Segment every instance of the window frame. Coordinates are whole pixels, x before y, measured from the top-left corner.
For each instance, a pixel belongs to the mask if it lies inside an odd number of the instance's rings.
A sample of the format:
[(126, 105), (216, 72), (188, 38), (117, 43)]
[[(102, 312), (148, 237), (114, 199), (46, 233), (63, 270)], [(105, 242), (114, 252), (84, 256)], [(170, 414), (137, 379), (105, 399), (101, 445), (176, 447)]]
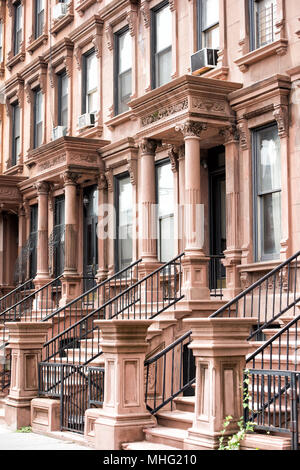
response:
[[(171, 8), (170, 7), (169, 0), (164, 0), (151, 9), (151, 71), (152, 69), (151, 78), (151, 89), (155, 89), (161, 86), (158, 82), (157, 54), (166, 53), (169, 49), (172, 55), (172, 48), (173, 50), (172, 37), (171, 40), (171, 45), (161, 51), (157, 52), (157, 36), (156, 17), (157, 13), (167, 7)], [(172, 68), (170, 71), (170, 76), (172, 73)]]
[[(249, 14), (249, 42), (250, 52), (254, 51), (261, 48), (273, 43), (275, 40), (275, 29), (273, 29), (273, 36), (272, 41), (269, 42), (265, 44), (259, 44), (257, 43), (258, 39), (257, 31), (258, 25), (256, 22), (255, 15), (255, 6), (256, 0), (249, 0), (248, 2)], [(276, 1), (276, 8), (277, 6), (277, 0)]]
[[(272, 194), (278, 193), (282, 194), (282, 181), (280, 189), (276, 189), (267, 191), (259, 192), (258, 187), (258, 135), (260, 131), (273, 128), (278, 132), (278, 127), (276, 122), (271, 122), (271, 123), (258, 127), (252, 130), (251, 140), (252, 144), (252, 159), (253, 175), (252, 179), (253, 189), (253, 240), (254, 244), (253, 249), (254, 258), (255, 262), (260, 262), (276, 260), (280, 258), (280, 251), (269, 256), (264, 255), (262, 247), (263, 238), (262, 235), (262, 216), (259, 217), (259, 209), (258, 198)], [(281, 207), (281, 215), (282, 213), (282, 205)], [(282, 233), (282, 226), (281, 231)]]
[[(58, 74), (57, 81), (58, 88), (56, 89), (58, 90), (57, 97), (57, 120), (58, 126), (61, 126), (68, 127), (68, 112), (69, 112), (68, 99), (67, 99), (66, 103), (66, 107), (65, 110), (62, 106), (62, 99), (63, 97), (62, 92), (63, 86), (62, 88), (62, 83), (63, 79), (65, 79), (69, 82), (69, 78), (65, 70)], [(62, 116), (64, 111), (66, 111), (67, 113), (67, 121), (65, 125), (61, 122), (63, 121)], [(69, 93), (65, 96), (69, 97)]]
[[(129, 26), (126, 26), (114, 34), (114, 111), (115, 115), (118, 115), (129, 110), (129, 106), (125, 111), (120, 111), (120, 75), (119, 71), (120, 55), (119, 41), (121, 36), (129, 32)], [(131, 71), (131, 90), (128, 102), (130, 101), (130, 97), (132, 94), (132, 79), (133, 67), (131, 62), (131, 68), (124, 71), (123, 74)]]
[[(33, 115), (34, 120), (33, 125), (34, 132), (33, 139), (33, 148), (35, 149), (41, 146), (43, 142), (43, 129), (44, 125), (43, 110), (44, 105), (43, 94), (40, 88), (39, 87), (34, 90), (33, 91), (33, 108), (34, 106)], [(37, 122), (37, 95), (41, 96), (41, 113), (42, 117), (41, 121)], [(39, 144), (37, 141), (37, 137), (38, 133), (37, 132), (37, 128), (39, 124), (41, 124), (42, 130), (42, 136), (41, 141)]]
[[(129, 179), (131, 185), (129, 172), (124, 172), (114, 176), (114, 204), (116, 217), (115, 218), (115, 232), (114, 255), (115, 271), (117, 272), (121, 270), (120, 260), (119, 237), (120, 209), (119, 204), (120, 192), (120, 188), (119, 184), (121, 180), (125, 179)], [(129, 264), (133, 261), (132, 251), (131, 253), (131, 260)], [(132, 219), (132, 231), (133, 229), (133, 217)], [(133, 248), (133, 237), (132, 240), (131, 238)]]
[[(13, 45), (14, 55), (16, 55), (20, 53), (21, 52), (21, 48), (23, 31), (23, 9), (21, 1), (19, 1), (14, 4), (14, 32)], [(20, 27), (18, 30), (18, 12), (20, 12)], [(18, 43), (18, 35), (22, 36), (21, 37), (20, 41)]]
[[(38, 39), (43, 34), (45, 25), (45, 0), (35, 0), (35, 28), (34, 35), (35, 39)], [(38, 10), (38, 5), (41, 1), (42, 3), (43, 8), (39, 11)], [(42, 24), (40, 24), (39, 17), (42, 13), (43, 15), (43, 19)], [(41, 31), (40, 29), (41, 27)]]
[[(20, 102), (16, 102), (12, 104), (12, 132), (11, 137), (12, 145), (11, 166), (13, 166), (17, 165), (19, 157), (20, 154), (17, 155), (17, 149), (16, 140), (19, 139), (21, 145), (21, 109), (19, 103)], [(19, 117), (19, 124), (18, 135), (16, 132), (16, 110), (18, 107)]]
[[(82, 56), (82, 114), (88, 113), (95, 114), (100, 110), (98, 109), (94, 111), (89, 111), (88, 108), (88, 99), (89, 95), (93, 92), (98, 92), (99, 87), (99, 83), (98, 82), (97, 87), (92, 90), (91, 89), (88, 95), (87, 84), (88, 79), (87, 72), (88, 68), (87, 67), (87, 62), (88, 58), (94, 55), (97, 60), (96, 52), (94, 48), (92, 48), (84, 54)], [(98, 76), (97, 78), (97, 83), (98, 81)]]
[[(200, 50), (205, 47), (203, 44), (203, 34), (204, 34), (218, 25), (220, 27), (220, 15), (219, 17), (219, 21), (212, 24), (203, 29), (203, 15), (202, 0), (197, 0), (196, 8), (197, 14), (197, 50)], [(220, 33), (220, 29), (219, 30), (219, 35)]]

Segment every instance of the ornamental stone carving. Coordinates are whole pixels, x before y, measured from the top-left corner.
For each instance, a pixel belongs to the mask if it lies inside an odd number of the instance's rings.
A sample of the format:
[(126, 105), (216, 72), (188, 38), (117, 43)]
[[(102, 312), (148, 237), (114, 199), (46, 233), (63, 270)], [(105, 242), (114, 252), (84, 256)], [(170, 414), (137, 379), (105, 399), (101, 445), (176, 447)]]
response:
[(64, 184), (67, 185), (76, 185), (77, 183), (78, 177), (79, 179), (79, 174), (70, 171), (66, 171), (62, 176), (64, 181)]
[(38, 181), (34, 186), (37, 191), (37, 192), (39, 195), (44, 194), (48, 194), (50, 190), (50, 184), (48, 182), (44, 181)]
[(140, 9), (142, 13), (143, 21), (145, 28), (148, 28), (150, 25), (150, 10), (148, 0), (146, 0), (141, 4), (141, 8)]
[(196, 137), (200, 138), (202, 132), (206, 130), (207, 128), (207, 124), (202, 122), (192, 121), (188, 120), (188, 121), (178, 125), (175, 127), (175, 131), (180, 131), (183, 135), (185, 138), (190, 137)]
[(147, 138), (143, 139), (140, 145), (142, 155), (143, 154), (155, 154), (158, 143), (156, 140), (152, 139), (145, 139)]
[(198, 111), (200, 110), (208, 112), (224, 112), (225, 110), (225, 103), (220, 101), (203, 101), (203, 99), (196, 98), (192, 98), (192, 108), (196, 109)]
[(152, 113), (142, 118), (141, 117), (141, 122), (142, 126), (146, 126), (176, 113), (184, 110), (188, 108), (188, 100), (187, 98), (182, 101), (168, 106), (159, 110), (155, 111)]
[(168, 154), (170, 161), (171, 165), (171, 169), (173, 173), (176, 173), (178, 169), (178, 162), (179, 154), (179, 150), (177, 146), (173, 145), (169, 151)]
[(110, 23), (106, 28), (105, 30), (105, 34), (107, 43), (107, 46), (110, 51), (112, 51), (114, 47), (114, 38), (112, 26)]
[(219, 135), (224, 138), (224, 143), (225, 145), (231, 142), (238, 142), (239, 140), (239, 133), (237, 128), (236, 125), (232, 125), (232, 126), (224, 128), (219, 131)]
[(134, 11), (129, 11), (126, 17), (129, 27), (129, 31), (131, 36), (135, 36), (136, 35), (137, 27), (137, 13)]
[(277, 122), (278, 128), (278, 133), (280, 138), (285, 138), (288, 134), (288, 110), (287, 106), (286, 106), (278, 105), (280, 106), (275, 106), (275, 111), (274, 109), (273, 115)]
[(249, 144), (248, 131), (247, 121), (243, 120), (240, 120), (237, 126), (239, 133), (240, 143), (241, 147), (243, 150), (247, 150), (249, 148)]
[(128, 162), (127, 166), (127, 170), (129, 173), (131, 184), (135, 186), (137, 182), (137, 161), (134, 159), (129, 159)]
[(113, 190), (113, 173), (112, 168), (108, 168), (105, 172), (105, 176), (107, 181), (107, 185), (108, 191), (112, 192)]

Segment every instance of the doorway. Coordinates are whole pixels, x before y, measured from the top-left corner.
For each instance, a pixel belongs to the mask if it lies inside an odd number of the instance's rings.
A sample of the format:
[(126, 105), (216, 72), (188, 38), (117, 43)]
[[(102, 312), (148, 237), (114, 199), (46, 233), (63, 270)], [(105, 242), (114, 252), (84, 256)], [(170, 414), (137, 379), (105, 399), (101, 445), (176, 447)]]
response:
[(96, 285), (96, 279), (95, 279), (98, 268), (98, 250), (97, 235), (98, 213), (98, 190), (96, 185), (93, 185), (84, 189), (83, 196), (83, 278), (83, 283), (84, 291), (87, 291)]

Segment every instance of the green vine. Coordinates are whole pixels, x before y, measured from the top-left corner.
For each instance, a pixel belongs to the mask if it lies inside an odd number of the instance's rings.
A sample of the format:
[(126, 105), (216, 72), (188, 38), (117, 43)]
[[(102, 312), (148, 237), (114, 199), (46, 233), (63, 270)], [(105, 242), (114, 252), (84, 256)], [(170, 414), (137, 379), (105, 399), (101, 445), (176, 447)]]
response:
[(21, 427), (20, 429), (16, 430), (16, 432), (21, 433), (28, 433), (32, 432), (32, 430), (31, 426), (26, 426), (28, 427)]
[[(225, 444), (225, 434), (228, 427), (233, 420), (233, 416), (227, 416), (224, 421), (223, 428), (219, 441), (219, 450), (239, 450), (240, 448), (241, 442), (245, 437), (248, 432), (253, 432), (255, 424), (248, 421), (245, 424), (243, 416), (241, 417), (237, 424), (239, 429), (239, 431), (228, 439), (227, 444)], [(249, 408), (249, 393), (248, 389), (249, 381), (249, 371), (245, 370), (244, 386), (240, 385), (243, 392), (243, 408), (245, 409)]]

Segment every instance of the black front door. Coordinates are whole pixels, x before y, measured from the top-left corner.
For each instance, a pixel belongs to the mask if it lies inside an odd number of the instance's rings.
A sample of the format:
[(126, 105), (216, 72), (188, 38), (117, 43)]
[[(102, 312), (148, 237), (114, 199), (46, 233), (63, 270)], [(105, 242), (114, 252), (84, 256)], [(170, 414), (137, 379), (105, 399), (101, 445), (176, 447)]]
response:
[(225, 277), (225, 269), (221, 261), (224, 251), (226, 248), (226, 192), (225, 169), (225, 156), (224, 147), (219, 147), (209, 151), (209, 169), (210, 203), (210, 285), (211, 293), (216, 295), (221, 294), (221, 289), (225, 287), (226, 280)]
[(97, 239), (98, 207), (98, 193), (97, 186), (92, 186), (84, 189), (83, 200), (83, 209), (84, 213), (83, 224), (83, 238), (84, 242), (83, 251), (83, 257), (84, 287), (85, 291), (91, 288), (96, 284), (95, 277), (98, 267), (98, 248)]

